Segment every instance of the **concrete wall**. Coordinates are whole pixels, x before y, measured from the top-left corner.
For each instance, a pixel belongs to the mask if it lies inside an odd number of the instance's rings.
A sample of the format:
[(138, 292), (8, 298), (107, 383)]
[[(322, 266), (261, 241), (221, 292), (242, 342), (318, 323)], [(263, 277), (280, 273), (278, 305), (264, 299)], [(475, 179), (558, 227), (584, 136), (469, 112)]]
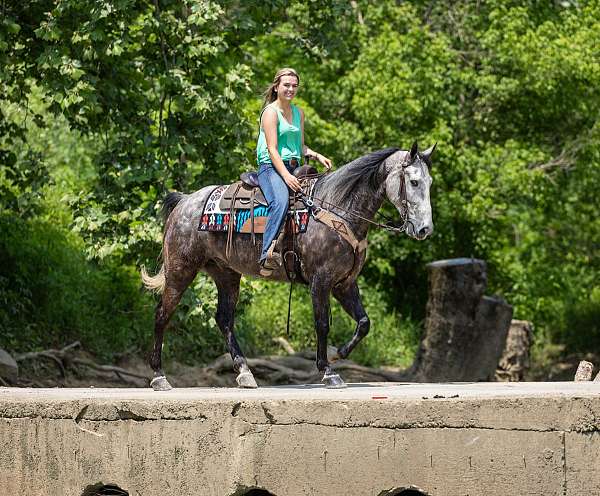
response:
[(177, 389), (164, 394), (145, 390), (55, 389), (0, 389), (0, 494), (81, 496), (87, 486), (99, 483), (114, 484), (134, 495), (222, 495), (245, 494), (249, 488), (261, 488), (277, 496), (310, 495), (396, 495), (404, 487), (429, 495), (567, 495), (600, 494), (600, 385), (596, 383), (494, 383), (429, 385), (357, 385), (344, 390), (327, 390), (315, 387), (267, 388), (251, 391), (231, 389)]

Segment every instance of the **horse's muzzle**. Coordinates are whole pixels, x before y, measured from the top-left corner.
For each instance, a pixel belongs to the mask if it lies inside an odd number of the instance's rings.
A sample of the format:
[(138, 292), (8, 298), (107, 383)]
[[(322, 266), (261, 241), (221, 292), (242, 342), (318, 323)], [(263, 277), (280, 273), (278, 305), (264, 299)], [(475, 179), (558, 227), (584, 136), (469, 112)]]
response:
[(412, 223), (409, 223), (406, 233), (411, 237), (420, 241), (426, 239), (433, 231), (433, 225), (423, 225), (417, 230)]
[(432, 231), (432, 230), (429, 226), (425, 226), (421, 228), (417, 234), (417, 238), (420, 240), (422, 240), (426, 238)]

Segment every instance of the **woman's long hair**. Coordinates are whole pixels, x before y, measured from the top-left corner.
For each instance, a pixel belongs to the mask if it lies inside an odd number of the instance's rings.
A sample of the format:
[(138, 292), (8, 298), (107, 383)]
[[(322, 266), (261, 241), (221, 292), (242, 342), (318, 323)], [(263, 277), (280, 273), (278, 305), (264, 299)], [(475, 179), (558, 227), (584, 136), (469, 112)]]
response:
[(273, 102), (277, 99), (277, 93), (276, 89), (280, 81), (283, 76), (293, 76), (297, 78), (298, 84), (300, 84), (300, 79), (298, 73), (294, 69), (290, 68), (284, 68), (279, 70), (276, 74), (272, 82), (263, 94), (264, 99), (263, 104), (263, 109), (269, 104)]

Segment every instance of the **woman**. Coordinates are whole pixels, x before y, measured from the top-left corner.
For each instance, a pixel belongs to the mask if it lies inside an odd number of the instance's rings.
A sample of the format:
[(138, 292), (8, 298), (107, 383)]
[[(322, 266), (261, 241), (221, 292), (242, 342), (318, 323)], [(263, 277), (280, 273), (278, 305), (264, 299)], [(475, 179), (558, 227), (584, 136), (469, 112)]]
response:
[(300, 165), (302, 156), (308, 156), (315, 159), (325, 166), (328, 171), (331, 167), (331, 161), (326, 157), (308, 148), (304, 143), (304, 113), (300, 108), (291, 103), (297, 92), (299, 84), (299, 77), (295, 70), (287, 67), (278, 71), (264, 94), (265, 99), (260, 121), (260, 129), (257, 144), (257, 160), (259, 167), (258, 177), (260, 186), (269, 206), (269, 212), (263, 240), (263, 249), (260, 257), (261, 275), (269, 275), (281, 262), (281, 256), (274, 251), (277, 236), (286, 215), (288, 204), (289, 190), (300, 191), (301, 187), (299, 181), (291, 172)]

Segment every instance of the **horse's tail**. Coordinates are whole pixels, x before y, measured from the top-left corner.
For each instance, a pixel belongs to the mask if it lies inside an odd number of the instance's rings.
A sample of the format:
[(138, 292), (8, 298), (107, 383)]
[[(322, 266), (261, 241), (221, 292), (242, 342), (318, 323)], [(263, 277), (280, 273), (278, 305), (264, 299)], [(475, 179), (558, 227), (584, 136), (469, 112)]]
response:
[(177, 205), (185, 196), (184, 194), (177, 192), (172, 192), (167, 195), (164, 202), (161, 212), (164, 221), (166, 221), (173, 210)]
[(154, 276), (150, 276), (147, 272), (145, 266), (141, 266), (141, 275), (142, 281), (147, 290), (154, 292), (159, 294), (163, 292), (165, 285), (164, 263), (160, 269), (158, 273)]
[[(163, 292), (165, 285), (164, 263), (163, 263), (158, 273), (154, 276), (150, 276), (146, 270), (145, 266), (141, 266), (141, 276), (143, 284), (148, 290), (159, 294)], [(166, 221), (171, 213), (177, 205), (185, 196), (184, 194), (177, 192), (170, 192), (165, 199), (161, 211), (162, 216), (164, 221)]]

